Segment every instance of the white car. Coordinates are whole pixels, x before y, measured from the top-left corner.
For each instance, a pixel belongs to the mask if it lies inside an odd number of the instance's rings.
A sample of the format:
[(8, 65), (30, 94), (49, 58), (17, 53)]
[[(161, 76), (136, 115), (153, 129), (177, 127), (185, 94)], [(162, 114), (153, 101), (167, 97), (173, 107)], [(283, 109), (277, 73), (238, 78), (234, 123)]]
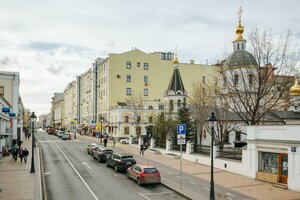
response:
[(131, 138), (124, 138), (126, 139), (121, 139), (119, 142), (122, 144), (129, 144), (129, 139)]
[(65, 132), (63, 133), (61, 138), (63, 139), (61, 140), (67, 140), (67, 139), (71, 140), (71, 134), (69, 133)]

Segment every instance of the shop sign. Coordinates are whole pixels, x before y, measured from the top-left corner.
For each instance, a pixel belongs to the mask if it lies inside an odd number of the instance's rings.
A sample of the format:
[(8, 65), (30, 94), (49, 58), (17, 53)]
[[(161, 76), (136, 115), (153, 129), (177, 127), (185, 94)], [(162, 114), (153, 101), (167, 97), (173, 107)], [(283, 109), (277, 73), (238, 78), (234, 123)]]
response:
[(291, 147), (291, 152), (296, 152), (296, 147)]
[(16, 115), (16, 113), (9, 113), (10, 118), (11, 117), (15, 117)]
[(272, 150), (277, 151), (275, 150), (280, 151), (288, 151), (288, 149), (284, 147), (269, 146), (262, 146), (258, 145), (257, 148), (258, 149), (265, 149)]
[(7, 107), (3, 107), (2, 110), (2, 112), (7, 113), (11, 112), (10, 111), (10, 108)]

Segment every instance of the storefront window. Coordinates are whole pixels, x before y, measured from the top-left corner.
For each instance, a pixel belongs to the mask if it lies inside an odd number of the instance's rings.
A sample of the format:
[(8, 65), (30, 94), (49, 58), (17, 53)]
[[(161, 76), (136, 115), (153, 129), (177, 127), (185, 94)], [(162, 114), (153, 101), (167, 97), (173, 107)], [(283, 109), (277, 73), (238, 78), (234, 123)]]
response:
[(276, 153), (263, 152), (259, 152), (259, 165), (258, 169), (260, 172), (264, 172), (269, 173), (278, 174), (278, 157)]

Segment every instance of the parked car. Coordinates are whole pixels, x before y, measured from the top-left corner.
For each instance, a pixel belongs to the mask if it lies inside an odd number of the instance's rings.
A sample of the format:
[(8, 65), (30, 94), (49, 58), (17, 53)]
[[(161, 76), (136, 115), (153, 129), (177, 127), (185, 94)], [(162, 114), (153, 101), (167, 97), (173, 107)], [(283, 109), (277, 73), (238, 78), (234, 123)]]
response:
[(65, 131), (58, 131), (56, 134), (60, 139), (64, 133), (65, 135)]
[(113, 150), (105, 148), (106, 147), (102, 147), (98, 148), (98, 149), (94, 151), (93, 156), (94, 159), (98, 159), (96, 160), (100, 163), (101, 162), (106, 162), (107, 158), (108, 157), (112, 155), (113, 154)]
[(71, 135), (72, 134), (65, 132), (63, 133), (61, 138), (63, 139), (61, 140), (71, 140)]
[[(129, 144), (129, 142), (130, 138), (128, 137), (129, 138), (121, 139), (119, 142), (122, 144)], [(137, 139), (136, 138), (132, 138), (132, 143), (138, 143)]]
[(93, 147), (94, 149), (97, 144), (96, 143), (92, 143), (88, 145), (87, 149), (87, 153), (90, 154), (91, 154), (92, 150)]
[(112, 155), (107, 158), (106, 162), (106, 166), (109, 167), (113, 167), (116, 172), (121, 171), (126, 171), (127, 169), (128, 168), (135, 164), (136, 164), (136, 162), (132, 155), (117, 153), (113, 153)]
[(93, 156), (95, 152), (95, 150), (96, 152), (99, 148), (104, 147), (98, 144), (95, 145), (95, 146), (91, 148), (91, 153), (90, 154), (93, 158)]
[(146, 184), (150, 184), (161, 183), (161, 179), (160, 174), (156, 167), (151, 166), (146, 164), (135, 164), (127, 169), (127, 174), (126, 172), (127, 177), (136, 181), (138, 185)]

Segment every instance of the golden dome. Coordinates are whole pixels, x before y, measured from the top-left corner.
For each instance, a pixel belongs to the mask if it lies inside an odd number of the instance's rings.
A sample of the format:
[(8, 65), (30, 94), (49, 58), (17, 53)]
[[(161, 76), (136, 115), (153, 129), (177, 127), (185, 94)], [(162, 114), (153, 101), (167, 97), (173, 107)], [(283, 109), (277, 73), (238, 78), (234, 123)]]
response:
[(295, 79), (295, 83), (290, 89), (290, 96), (300, 96), (300, 85), (298, 84), (298, 80), (296, 76)]
[(242, 35), (244, 31), (244, 27), (241, 25), (241, 21), (239, 21), (239, 23), (237, 27), (236, 28), (236, 36), (237, 34), (236, 40), (240, 40), (244, 38), (243, 37)]
[(177, 64), (178, 66), (179, 62), (178, 59), (176, 54), (175, 53), (175, 57), (173, 63), (173, 64)]

